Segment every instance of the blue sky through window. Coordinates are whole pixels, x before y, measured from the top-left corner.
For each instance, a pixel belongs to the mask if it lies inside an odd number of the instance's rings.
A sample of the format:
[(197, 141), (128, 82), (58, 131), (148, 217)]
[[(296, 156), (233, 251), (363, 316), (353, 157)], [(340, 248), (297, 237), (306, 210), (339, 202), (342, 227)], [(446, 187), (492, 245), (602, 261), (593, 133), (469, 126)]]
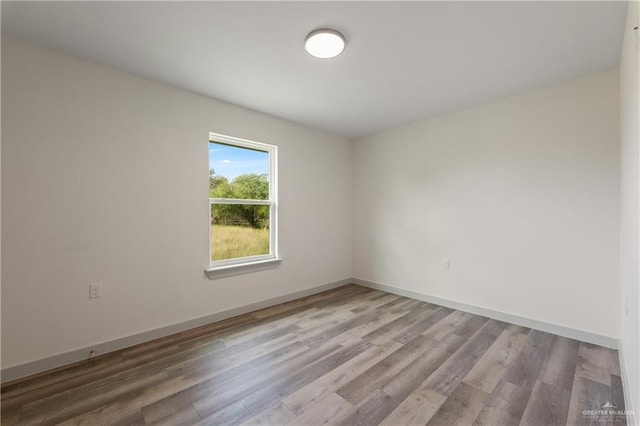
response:
[(269, 154), (266, 152), (231, 146), (213, 142), (209, 142), (209, 168), (215, 170), (215, 174), (225, 176), (230, 182), (239, 175), (246, 174), (268, 174), (269, 168)]

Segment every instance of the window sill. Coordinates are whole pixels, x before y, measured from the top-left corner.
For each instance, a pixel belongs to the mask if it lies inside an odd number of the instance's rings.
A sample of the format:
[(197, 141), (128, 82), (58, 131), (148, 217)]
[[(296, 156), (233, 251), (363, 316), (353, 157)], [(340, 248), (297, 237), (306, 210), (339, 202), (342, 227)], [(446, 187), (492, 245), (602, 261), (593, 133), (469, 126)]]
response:
[(280, 258), (274, 258), (276, 259), (271, 259), (224, 266), (212, 267), (205, 270), (207, 277), (211, 280), (236, 275), (260, 271), (263, 270), (276, 268), (281, 263), (282, 259)]

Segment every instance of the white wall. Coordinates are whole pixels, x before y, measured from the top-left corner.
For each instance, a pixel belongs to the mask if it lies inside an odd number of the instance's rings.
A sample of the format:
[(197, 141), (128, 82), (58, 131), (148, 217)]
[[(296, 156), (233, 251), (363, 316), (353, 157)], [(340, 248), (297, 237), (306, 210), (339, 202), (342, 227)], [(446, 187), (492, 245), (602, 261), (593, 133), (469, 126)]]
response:
[[(8, 367), (353, 276), (407, 290), (463, 302), (615, 338), (619, 337), (619, 287), (618, 76), (616, 70), (401, 127), (353, 142), (353, 159), (349, 142), (324, 133), (10, 39), (2, 39), (2, 139), (3, 245), (2, 368)], [(278, 145), (280, 157), (280, 244), (284, 262), (276, 269), (212, 281), (204, 277), (208, 253), (207, 214), (207, 138), (209, 130)], [(632, 189), (622, 198), (636, 210), (623, 209), (623, 214), (637, 219), (637, 157), (622, 178)], [(622, 96), (623, 138), (637, 154), (637, 136), (625, 139), (625, 117), (637, 118), (637, 98)], [(637, 353), (637, 339), (624, 337), (637, 325), (637, 259), (636, 255), (635, 323), (623, 320), (623, 341)], [(104, 298), (88, 300), (88, 283), (103, 282)], [(633, 83), (622, 66), (622, 87)], [(627, 225), (637, 228), (637, 221), (623, 219), (623, 236)], [(444, 257), (452, 260), (450, 272), (441, 268)], [(631, 241), (637, 254), (637, 232)]]
[(629, 7), (621, 56), (620, 73), (620, 128), (621, 150), (621, 304), (621, 349), (627, 372), (627, 380), (625, 391), (628, 400), (634, 405), (626, 408), (636, 410), (636, 419), (640, 422), (640, 348), (640, 276), (639, 251), (640, 240), (639, 229), (640, 212), (639, 205), (640, 201), (639, 168), (640, 153), (639, 90), (640, 58), (633, 28), (640, 23), (640, 9), (638, 1), (631, 1)]
[[(351, 145), (347, 140), (17, 41), (4, 39), (2, 46), (2, 198), (2, 264), (2, 367), (6, 368), (59, 353), (351, 277), (350, 182)], [(279, 146), (280, 246), (283, 263), (276, 269), (211, 281), (203, 273), (208, 264), (208, 135), (211, 131), (264, 142)], [(88, 299), (88, 285), (92, 282), (103, 282), (103, 298), (95, 300)]]
[[(354, 278), (486, 308), (613, 338), (619, 338), (619, 233), (618, 70), (612, 70), (549, 88), (517, 96), (389, 130), (355, 141), (353, 154), (354, 180)], [(451, 259), (451, 271), (443, 270), (443, 259)]]

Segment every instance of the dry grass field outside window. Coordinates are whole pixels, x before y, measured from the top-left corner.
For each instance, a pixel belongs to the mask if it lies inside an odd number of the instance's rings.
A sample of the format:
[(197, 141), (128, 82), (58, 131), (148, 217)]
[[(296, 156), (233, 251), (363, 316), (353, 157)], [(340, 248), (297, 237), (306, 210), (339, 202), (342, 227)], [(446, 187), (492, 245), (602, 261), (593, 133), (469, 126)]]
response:
[(212, 256), (211, 260), (218, 260), (251, 256), (261, 255), (269, 253), (269, 228), (263, 228), (256, 229), (249, 226), (215, 225), (211, 225), (211, 250)]

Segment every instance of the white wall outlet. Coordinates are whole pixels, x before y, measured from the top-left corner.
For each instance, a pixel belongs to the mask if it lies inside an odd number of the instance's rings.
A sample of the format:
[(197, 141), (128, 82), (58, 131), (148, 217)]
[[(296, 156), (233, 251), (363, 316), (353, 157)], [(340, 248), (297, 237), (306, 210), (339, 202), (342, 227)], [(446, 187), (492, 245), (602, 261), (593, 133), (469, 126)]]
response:
[(443, 265), (445, 270), (450, 270), (451, 268), (451, 260), (449, 259), (444, 259)]
[(90, 284), (89, 288), (90, 288), (89, 298), (91, 299), (98, 298), (102, 297), (102, 284), (98, 283), (92, 283), (94, 284)]

